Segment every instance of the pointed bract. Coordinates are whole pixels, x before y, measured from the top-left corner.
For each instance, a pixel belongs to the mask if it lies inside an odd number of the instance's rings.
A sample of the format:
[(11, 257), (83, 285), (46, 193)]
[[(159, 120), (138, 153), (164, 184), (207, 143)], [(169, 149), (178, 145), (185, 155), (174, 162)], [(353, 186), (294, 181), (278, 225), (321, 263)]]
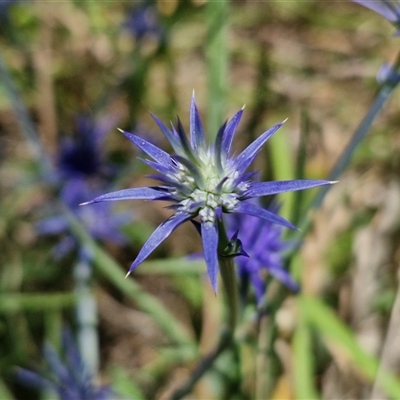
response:
[(86, 205), (99, 202), (110, 201), (141, 199), (142, 200), (155, 200), (165, 194), (162, 191), (148, 187), (144, 187), (140, 188), (133, 188), (121, 190), (102, 195), (90, 201), (80, 204), (82, 205)]
[[(156, 229), (142, 248), (130, 268), (130, 272), (146, 259), (153, 250), (178, 226), (188, 220), (199, 219), (201, 233), (208, 274), (214, 291), (217, 291), (218, 271), (218, 221), (223, 221), (223, 214), (235, 213), (253, 215), (262, 220), (294, 229), (293, 225), (275, 213), (250, 202), (250, 198), (325, 185), (332, 182), (314, 180), (310, 181), (302, 180), (254, 183), (256, 172), (248, 172), (247, 170), (267, 140), (279, 129), (283, 122), (276, 125), (266, 131), (237, 156), (230, 156), (232, 142), (244, 109), (236, 113), (229, 122), (222, 125), (214, 142), (206, 145), (202, 126), (193, 95), (190, 107), (190, 141), (178, 117), (177, 127), (173, 125), (170, 129), (154, 116), (152, 117), (174, 149), (176, 155), (171, 155), (136, 135), (125, 132), (123, 133), (139, 148), (153, 159), (143, 161), (159, 173), (151, 176), (159, 181), (159, 186), (128, 189), (106, 194), (84, 204), (106, 201), (137, 199), (168, 201), (172, 203), (168, 208), (174, 211), (173, 215)], [(234, 237), (232, 256), (247, 253), (242, 249), (240, 238)]]
[(198, 154), (198, 150), (205, 147), (205, 139), (204, 132), (198, 111), (195, 102), (195, 97), (193, 92), (190, 109), (190, 132), (191, 144), (194, 151)]
[(219, 269), (218, 262), (218, 255), (217, 251), (218, 247), (218, 233), (216, 225), (207, 223), (201, 223), (201, 236), (202, 238), (204, 255), (207, 267), (208, 275), (210, 279), (214, 292), (217, 293), (218, 279), (218, 273)]
[(241, 173), (245, 172), (254, 160), (258, 153), (261, 148), (270, 137), (282, 126), (285, 120), (269, 129), (260, 136), (252, 143), (239, 155), (235, 161), (237, 165), (237, 170)]
[(159, 225), (146, 242), (141, 249), (137, 257), (132, 264), (129, 270), (129, 274), (152, 253), (157, 246), (171, 234), (171, 232), (184, 222), (190, 219), (190, 215), (182, 213), (178, 214), (175, 214), (160, 225)]
[(376, 12), (385, 18), (390, 22), (394, 23), (398, 23), (400, 20), (400, 4), (395, 5), (390, 2), (390, 0), (373, 0), (375, 1), (367, 0), (353, 0), (354, 2), (362, 5)]
[(281, 181), (261, 182), (252, 184), (250, 188), (246, 191), (246, 197), (249, 198), (270, 195), (301, 190), (313, 188), (318, 187), (324, 185), (332, 184), (334, 182), (323, 180), (290, 180), (286, 181)]
[(266, 220), (286, 227), (292, 229), (296, 229), (296, 227), (286, 220), (278, 215), (263, 208), (255, 204), (248, 202), (240, 202), (234, 211), (237, 212), (255, 216)]
[(155, 116), (152, 113), (151, 116), (167, 139), (169, 141), (175, 152), (179, 153), (182, 151), (182, 147), (178, 139), (169, 129), (166, 125)]
[(243, 113), (243, 109), (240, 109), (229, 121), (226, 126), (222, 143), (222, 149), (224, 153), (222, 155), (226, 160), (228, 156), (229, 156), (233, 139), (236, 132), (237, 127), (240, 122), (241, 117)]
[(145, 140), (129, 132), (121, 131), (123, 134), (139, 148), (161, 165), (168, 167), (170, 164), (170, 159), (171, 159), (170, 155), (156, 146)]

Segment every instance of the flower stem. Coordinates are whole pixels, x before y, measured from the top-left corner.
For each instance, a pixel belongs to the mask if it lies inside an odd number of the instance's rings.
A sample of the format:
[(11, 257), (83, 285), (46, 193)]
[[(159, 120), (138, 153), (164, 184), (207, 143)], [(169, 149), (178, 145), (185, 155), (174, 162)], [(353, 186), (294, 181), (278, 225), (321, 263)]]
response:
[[(382, 109), (384, 105), (400, 82), (398, 79), (396, 82), (385, 82), (378, 92), (371, 106), (368, 110), (364, 117), (351, 138), (348, 144), (329, 173), (327, 180), (335, 181), (339, 178), (349, 164), (358, 146), (366, 136), (370, 129), (375, 119)], [(286, 255), (286, 258), (289, 258), (296, 253), (301, 246), (302, 242), (301, 240), (311, 228), (313, 212), (305, 212), (303, 219), (298, 223), (299, 231), (293, 238), (295, 244)], [(327, 193), (332, 185), (322, 186), (308, 207), (308, 211), (315, 211), (320, 207)], [(398, 73), (400, 66), (400, 52), (392, 69)]]
[(98, 321), (97, 320), (97, 306), (96, 301), (93, 295), (90, 280), (92, 276), (92, 267), (89, 262), (82, 257), (75, 264), (74, 268), (75, 290), (77, 297), (76, 317), (78, 328), (78, 345), (81, 356), (93, 377), (98, 374), (99, 364), (99, 340), (97, 330)]
[(219, 343), (215, 349), (208, 355), (202, 359), (187, 381), (184, 385), (174, 392), (170, 398), (172, 400), (178, 400), (191, 393), (194, 386), (207, 371), (211, 369), (214, 364), (215, 360), (227, 349), (233, 344), (233, 332), (229, 329), (222, 332)]
[(218, 256), (220, 271), (226, 295), (228, 310), (228, 326), (233, 332), (238, 322), (239, 308), (239, 296), (234, 261), (234, 257), (226, 255), (226, 250), (230, 242), (227, 235), (223, 221), (219, 221), (219, 241)]
[(106, 253), (102, 250), (90, 236), (77, 218), (65, 206), (64, 211), (69, 221), (71, 230), (81, 243), (92, 252), (92, 258), (93, 266), (97, 272), (104, 276), (108, 281), (117, 287), (122, 293), (135, 302), (138, 307), (152, 317), (160, 327), (164, 330), (165, 334), (177, 344), (183, 346), (188, 346), (189, 349), (194, 349), (193, 344), (193, 340), (186, 330), (156, 298), (147, 293), (132, 279), (125, 279), (123, 269)]

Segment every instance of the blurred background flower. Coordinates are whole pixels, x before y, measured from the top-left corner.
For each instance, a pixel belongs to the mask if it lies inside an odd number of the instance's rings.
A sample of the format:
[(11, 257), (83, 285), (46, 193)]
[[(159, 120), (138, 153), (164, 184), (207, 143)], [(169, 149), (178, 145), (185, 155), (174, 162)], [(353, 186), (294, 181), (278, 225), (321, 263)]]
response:
[[(248, 286), (249, 282), (252, 286), (259, 304), (266, 293), (267, 285), (270, 276), (276, 279), (296, 293), (299, 289), (299, 285), (293, 280), (284, 264), (283, 257), (283, 252), (290, 247), (290, 242), (284, 240), (282, 235), (283, 227), (268, 221), (262, 220), (254, 216), (243, 214), (231, 214), (227, 216), (228, 232), (232, 235), (239, 230), (239, 235), (243, 249), (249, 256), (240, 255), (235, 258), (235, 262), (238, 268), (239, 281), (242, 293), (247, 293)], [(270, 212), (279, 213), (279, 207), (274, 203), (267, 208)]]
[(62, 350), (61, 355), (58, 355), (54, 347), (49, 343), (44, 344), (43, 355), (44, 367), (34, 371), (22, 368), (18, 368), (16, 372), (16, 378), (23, 384), (33, 388), (51, 392), (57, 395), (59, 400), (110, 400), (116, 398), (115, 394), (109, 387), (96, 384), (77, 347), (72, 336), (71, 330), (64, 328), (62, 338)]

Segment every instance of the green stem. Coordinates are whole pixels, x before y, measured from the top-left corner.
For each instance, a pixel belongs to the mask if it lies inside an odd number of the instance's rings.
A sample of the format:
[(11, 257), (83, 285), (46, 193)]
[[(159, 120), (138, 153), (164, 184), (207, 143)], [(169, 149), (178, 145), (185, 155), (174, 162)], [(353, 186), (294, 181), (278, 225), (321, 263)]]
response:
[(76, 309), (77, 335), (79, 351), (86, 366), (93, 376), (97, 375), (99, 368), (99, 341), (97, 329), (98, 323), (97, 306), (95, 298), (93, 294), (90, 282), (92, 277), (92, 267), (83, 257), (75, 263), (74, 269), (75, 289), (78, 299)]
[(137, 306), (153, 318), (170, 338), (179, 345), (194, 346), (193, 341), (186, 330), (166, 308), (154, 297), (145, 292), (133, 279), (125, 279), (125, 275), (120, 266), (105, 252), (101, 249), (85, 230), (81, 224), (69, 210), (65, 209), (64, 212), (68, 216), (71, 230), (81, 243), (90, 250), (94, 267), (123, 293), (129, 298), (134, 301)]
[[(368, 133), (375, 119), (394, 90), (400, 82), (385, 82), (380, 89), (363, 119), (351, 138), (347, 146), (336, 162), (326, 180), (336, 181), (348, 166), (358, 146)], [(299, 223), (299, 232), (292, 238), (295, 244), (290, 250), (286, 256), (288, 258), (295, 254), (302, 244), (301, 240), (311, 228), (313, 213), (309, 211), (316, 211), (321, 205), (326, 195), (331, 187), (331, 184), (321, 187), (308, 208), (308, 212), (305, 212), (303, 218)], [(393, 69), (399, 73), (400, 65), (400, 53), (399, 53)]]
[(76, 304), (77, 300), (76, 294), (72, 293), (35, 293), (29, 294), (11, 293), (3, 292), (0, 296), (0, 314), (11, 314), (20, 312), (21, 310), (30, 312), (39, 311), (51, 312), (52, 311), (59, 311), (64, 308), (70, 308)]
[(226, 295), (228, 312), (228, 326), (233, 332), (238, 322), (239, 308), (239, 298), (238, 287), (234, 262), (234, 258), (231, 256), (226, 256), (225, 253), (229, 246), (230, 241), (229, 241), (223, 221), (220, 221), (218, 226), (219, 230), (219, 239), (218, 258), (220, 271)]
[(216, 348), (208, 355), (202, 359), (185, 384), (175, 391), (170, 398), (172, 400), (177, 400), (181, 399), (187, 395), (191, 393), (194, 386), (208, 370), (210, 370), (214, 364), (216, 359), (227, 349), (233, 344), (233, 338), (232, 331), (228, 329), (221, 334), (220, 340)]

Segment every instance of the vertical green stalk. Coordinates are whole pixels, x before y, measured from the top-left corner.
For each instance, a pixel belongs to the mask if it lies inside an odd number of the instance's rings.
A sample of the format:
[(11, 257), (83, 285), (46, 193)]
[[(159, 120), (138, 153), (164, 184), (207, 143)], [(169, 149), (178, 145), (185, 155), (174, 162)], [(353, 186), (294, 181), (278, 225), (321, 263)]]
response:
[(99, 341), (97, 331), (97, 308), (96, 301), (91, 292), (91, 286), (90, 281), (92, 274), (92, 267), (86, 260), (82, 259), (77, 261), (74, 267), (75, 291), (77, 295), (76, 317), (78, 330), (78, 345), (81, 356), (90, 372), (93, 376), (97, 375), (99, 367)]
[[(375, 120), (392, 94), (395, 88), (399, 85), (400, 81), (396, 80), (383, 83), (374, 100), (364, 117), (361, 121), (343, 152), (339, 157), (328, 176), (327, 180), (335, 181), (340, 177), (350, 163), (355, 152), (358, 146), (366, 136)], [(312, 211), (317, 210), (321, 205), (331, 185), (327, 185), (320, 188), (308, 208), (308, 212), (304, 212), (301, 220), (298, 225), (300, 231), (293, 238), (295, 244), (287, 254), (288, 259), (292, 255), (297, 252), (302, 242), (301, 240), (309, 230), (312, 224)], [(399, 52), (395, 63), (392, 69), (398, 75), (400, 68), (400, 52)]]
[(226, 295), (228, 314), (228, 326), (233, 332), (238, 322), (239, 308), (239, 298), (238, 287), (234, 262), (234, 258), (230, 253), (229, 255), (230, 244), (223, 221), (220, 221), (218, 225), (219, 232), (218, 258), (220, 271)]
[[(294, 172), (293, 161), (291, 157), (282, 157), (281, 154), (290, 154), (291, 152), (288, 137), (281, 131), (285, 131), (285, 127), (282, 127), (279, 135), (272, 137), (268, 144), (271, 151), (270, 156), (272, 161), (274, 176), (274, 180), (285, 180), (294, 179)], [(282, 204), (279, 214), (285, 218), (290, 218), (290, 211), (293, 208), (294, 192), (287, 192), (279, 195), (279, 198)]]
[(46, 333), (46, 340), (51, 343), (56, 350), (60, 351), (61, 347), (62, 317), (62, 313), (60, 309), (55, 309), (53, 310), (47, 310), (44, 314), (44, 318)]
[(294, 388), (297, 399), (316, 399), (320, 398), (314, 384), (314, 367), (312, 347), (312, 338), (310, 329), (303, 318), (299, 318), (297, 328), (293, 340), (293, 362)]
[(125, 272), (106, 252), (101, 249), (85, 230), (79, 220), (65, 206), (64, 210), (65, 214), (68, 218), (71, 230), (80, 243), (91, 252), (93, 267), (112, 284), (116, 286), (120, 291), (130, 299), (134, 301), (136, 305), (154, 319), (159, 326), (163, 329), (166, 335), (170, 338), (178, 345), (192, 347), (193, 343), (192, 339), (185, 328), (170, 313), (157, 299), (146, 292), (132, 279), (125, 279)]
[(228, 72), (227, 23), (228, 19), (228, 0), (219, 0), (217, 1), (209, 1), (207, 5), (206, 14), (206, 18), (208, 25), (208, 33), (206, 47), (207, 66), (209, 79), (208, 123), (209, 140), (215, 137), (221, 124), (224, 119), (226, 110), (225, 102), (228, 80), (227, 78)]

